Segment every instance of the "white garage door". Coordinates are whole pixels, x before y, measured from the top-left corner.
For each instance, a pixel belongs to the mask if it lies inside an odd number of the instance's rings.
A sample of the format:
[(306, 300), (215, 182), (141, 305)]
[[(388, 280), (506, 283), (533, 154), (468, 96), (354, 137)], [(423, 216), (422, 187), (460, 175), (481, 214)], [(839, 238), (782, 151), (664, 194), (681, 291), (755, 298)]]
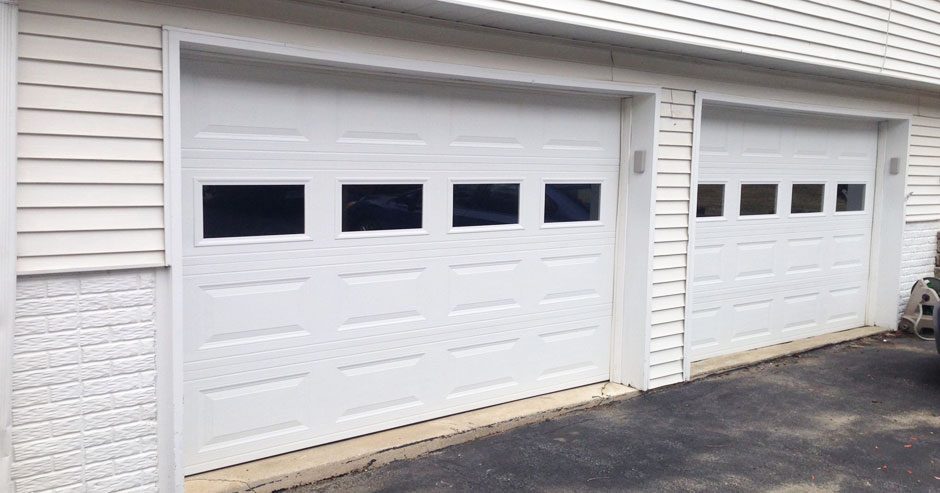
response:
[(876, 123), (836, 118), (706, 106), (701, 130), (699, 170), (689, 328), (693, 361), (710, 357), (865, 325), (877, 139)]
[(619, 99), (446, 84), (184, 57), (182, 82), (183, 296), (186, 473), (202, 471), (457, 412), (608, 379), (620, 130)]

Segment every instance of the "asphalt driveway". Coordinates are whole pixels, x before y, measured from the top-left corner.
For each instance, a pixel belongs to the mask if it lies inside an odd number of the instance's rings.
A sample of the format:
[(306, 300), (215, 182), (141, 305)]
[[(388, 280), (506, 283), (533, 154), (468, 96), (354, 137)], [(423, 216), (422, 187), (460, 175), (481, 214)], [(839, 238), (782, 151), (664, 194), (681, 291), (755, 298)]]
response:
[(418, 459), (396, 462), (384, 467), (301, 488), (295, 491), (591, 491), (940, 491), (940, 357), (930, 343), (908, 336), (887, 336), (851, 342), (645, 394), (633, 399), (579, 412), (446, 449)]

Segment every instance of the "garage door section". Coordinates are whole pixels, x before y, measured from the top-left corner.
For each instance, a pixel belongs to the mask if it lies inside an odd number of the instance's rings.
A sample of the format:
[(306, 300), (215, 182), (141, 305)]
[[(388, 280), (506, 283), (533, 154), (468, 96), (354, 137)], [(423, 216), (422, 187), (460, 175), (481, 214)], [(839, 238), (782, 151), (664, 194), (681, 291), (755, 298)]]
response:
[(618, 99), (437, 83), (186, 57), (182, 65), (183, 296), (185, 419), (187, 473), (193, 473), (466, 410), (608, 379), (613, 263), (619, 160), (620, 104)]
[(691, 353), (695, 360), (865, 325), (877, 139), (877, 128), (874, 122), (733, 108), (705, 106), (700, 141), (690, 321)]

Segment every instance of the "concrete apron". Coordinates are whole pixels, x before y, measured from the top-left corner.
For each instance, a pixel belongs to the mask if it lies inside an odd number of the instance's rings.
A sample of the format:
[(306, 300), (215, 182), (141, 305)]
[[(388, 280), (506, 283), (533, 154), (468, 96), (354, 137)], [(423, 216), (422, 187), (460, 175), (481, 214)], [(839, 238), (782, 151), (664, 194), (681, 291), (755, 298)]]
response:
[(609, 382), (605, 382), (576, 388), (494, 406), (319, 446), (187, 477), (184, 486), (186, 493), (256, 492), (265, 493), (310, 483), (386, 464), (398, 460), (414, 458), (447, 447), (508, 430), (520, 426), (546, 420), (572, 411), (590, 408), (598, 405), (639, 395), (639, 390)]
[[(454, 445), (501, 432), (524, 425), (542, 421), (573, 411), (585, 409), (616, 400), (626, 399), (641, 394), (638, 390), (622, 385), (606, 382), (516, 401), (337, 442), (191, 476), (185, 479), (186, 493), (273, 492), (387, 464), (394, 461), (413, 458)], [(693, 379), (827, 346), (890, 331), (879, 327), (862, 327), (714, 358), (692, 363), (691, 370)]]
[(780, 344), (702, 360), (691, 364), (691, 380), (713, 374), (727, 371), (782, 357), (800, 353), (823, 347), (892, 331), (890, 329), (874, 326), (867, 326), (808, 338)]

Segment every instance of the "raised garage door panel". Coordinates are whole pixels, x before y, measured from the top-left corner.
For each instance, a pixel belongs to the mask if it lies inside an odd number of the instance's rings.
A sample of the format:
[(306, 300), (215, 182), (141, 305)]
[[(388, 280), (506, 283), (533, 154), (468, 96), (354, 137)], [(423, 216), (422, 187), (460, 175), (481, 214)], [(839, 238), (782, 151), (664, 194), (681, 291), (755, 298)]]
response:
[[(864, 325), (868, 290), (869, 259), (878, 131), (875, 122), (720, 107), (705, 107), (700, 142), (699, 185), (724, 184), (724, 213), (717, 217), (698, 217), (695, 231), (690, 332), (693, 356), (695, 360)], [(777, 185), (776, 210), (775, 214), (741, 215), (742, 190), (742, 185)], [(862, 210), (837, 212), (839, 185), (865, 185), (858, 199)], [(821, 212), (793, 212), (793, 200), (797, 202), (797, 211), (814, 210), (815, 201), (799, 191), (794, 199), (794, 185), (823, 186)], [(699, 208), (704, 207), (700, 191)]]
[[(192, 58), (183, 59), (183, 260), (186, 460), (188, 474), (505, 401), (608, 379), (620, 128), (619, 99), (447, 84)], [(304, 194), (303, 234), (281, 237), (204, 239), (202, 196), (206, 184), (299, 184)], [(422, 184), (423, 208), (420, 228), (398, 231), (342, 232), (342, 185), (366, 183)], [(518, 183), (518, 224), (457, 229), (451, 225), (452, 188), (456, 183)], [(545, 183), (600, 184), (599, 212), (595, 221), (544, 224)]]

